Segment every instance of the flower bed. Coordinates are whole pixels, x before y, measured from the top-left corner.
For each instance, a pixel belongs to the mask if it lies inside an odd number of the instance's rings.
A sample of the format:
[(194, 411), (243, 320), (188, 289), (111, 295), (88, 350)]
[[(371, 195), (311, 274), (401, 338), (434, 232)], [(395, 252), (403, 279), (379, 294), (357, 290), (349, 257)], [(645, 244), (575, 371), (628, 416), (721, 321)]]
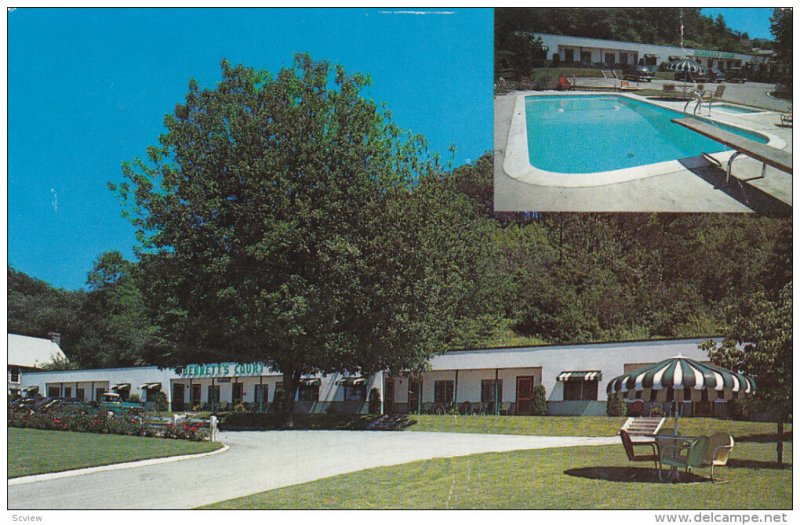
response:
[(104, 412), (66, 411), (43, 412), (8, 411), (8, 426), (13, 427), (52, 430), (153, 437), (201, 441), (208, 440), (210, 436), (209, 426), (202, 422), (194, 421), (180, 421), (176, 424), (172, 422), (164, 424), (149, 422), (146, 418), (139, 415), (110, 415)]

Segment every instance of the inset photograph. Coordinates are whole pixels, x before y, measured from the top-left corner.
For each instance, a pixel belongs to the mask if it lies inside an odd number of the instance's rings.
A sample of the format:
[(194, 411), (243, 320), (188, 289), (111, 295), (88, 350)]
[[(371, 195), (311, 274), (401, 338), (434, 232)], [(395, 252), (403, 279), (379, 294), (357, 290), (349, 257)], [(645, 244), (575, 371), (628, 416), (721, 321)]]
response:
[(752, 213), (781, 216), (792, 215), (792, 126), (791, 11), (779, 9), (635, 8), (509, 8), (495, 10), (495, 40), (494, 203), (496, 211), (713, 212)]

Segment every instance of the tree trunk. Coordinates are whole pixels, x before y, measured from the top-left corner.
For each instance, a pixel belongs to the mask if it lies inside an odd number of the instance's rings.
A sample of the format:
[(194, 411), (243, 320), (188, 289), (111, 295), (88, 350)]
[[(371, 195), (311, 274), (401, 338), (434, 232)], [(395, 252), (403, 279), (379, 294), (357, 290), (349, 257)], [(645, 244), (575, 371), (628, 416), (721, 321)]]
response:
[(784, 435), (784, 423), (781, 419), (777, 424), (777, 430), (778, 438), (776, 450), (777, 452), (777, 462), (780, 467), (784, 466), (783, 465)]
[(292, 370), (284, 370), (283, 375), (284, 407), (284, 428), (290, 429), (294, 427), (293, 413), (296, 384), (295, 376), (298, 375)]

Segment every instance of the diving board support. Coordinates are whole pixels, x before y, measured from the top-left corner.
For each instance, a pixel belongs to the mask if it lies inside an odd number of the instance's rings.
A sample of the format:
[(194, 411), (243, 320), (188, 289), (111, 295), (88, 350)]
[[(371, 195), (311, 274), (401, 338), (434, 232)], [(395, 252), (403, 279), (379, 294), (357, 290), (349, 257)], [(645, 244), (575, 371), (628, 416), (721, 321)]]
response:
[(741, 154), (762, 162), (761, 176), (756, 178), (765, 178), (767, 164), (781, 171), (792, 174), (793, 170), (791, 153), (777, 149), (719, 128), (694, 118), (679, 118), (670, 120), (674, 123), (680, 125), (707, 137), (736, 151), (728, 160), (726, 174), (726, 184), (731, 176), (733, 160)]

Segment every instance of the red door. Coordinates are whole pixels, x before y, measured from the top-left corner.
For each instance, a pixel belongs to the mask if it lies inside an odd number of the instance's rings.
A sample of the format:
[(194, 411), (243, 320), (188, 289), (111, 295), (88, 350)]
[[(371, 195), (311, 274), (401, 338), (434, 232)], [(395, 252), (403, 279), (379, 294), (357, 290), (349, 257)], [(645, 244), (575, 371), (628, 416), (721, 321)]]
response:
[(534, 380), (533, 376), (517, 376), (516, 401), (516, 413), (519, 415), (530, 415), (532, 411), (532, 404)]

